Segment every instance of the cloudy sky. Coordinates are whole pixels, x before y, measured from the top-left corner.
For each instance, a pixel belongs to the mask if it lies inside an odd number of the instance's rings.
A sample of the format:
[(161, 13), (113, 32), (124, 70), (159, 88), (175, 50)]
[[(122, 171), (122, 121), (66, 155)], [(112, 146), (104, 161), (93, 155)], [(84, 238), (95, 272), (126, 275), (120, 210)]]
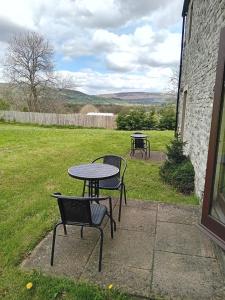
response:
[[(74, 78), (77, 90), (91, 94), (108, 93), (126, 91), (138, 91), (161, 92), (166, 91), (172, 71), (179, 63), (182, 0), (57, 0), (0, 0), (0, 57), (3, 57), (7, 47), (7, 42), (12, 35), (28, 30), (37, 31), (46, 37), (55, 48), (55, 61), (56, 71), (66, 77), (68, 73)], [(4, 77), (0, 74), (0, 79), (4, 82)]]

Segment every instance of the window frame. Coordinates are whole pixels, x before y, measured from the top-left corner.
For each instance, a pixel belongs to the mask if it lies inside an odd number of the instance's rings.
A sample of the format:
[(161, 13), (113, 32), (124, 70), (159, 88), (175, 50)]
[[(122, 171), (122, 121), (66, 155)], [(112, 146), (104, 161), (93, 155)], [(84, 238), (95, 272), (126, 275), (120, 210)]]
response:
[(190, 10), (189, 22), (188, 31), (188, 41), (190, 41), (192, 34), (192, 30), (193, 16), (193, 1), (189, 4), (191, 5)]
[(218, 141), (220, 129), (221, 113), (221, 107), (225, 90), (224, 91), (225, 69), (225, 26), (221, 31), (219, 47), (218, 59), (216, 75), (216, 79), (214, 93), (213, 111), (212, 116), (209, 145), (207, 165), (206, 174), (205, 185), (205, 189), (204, 193), (201, 226), (208, 234), (216, 242), (225, 250), (225, 224), (216, 219), (210, 214), (213, 198), (213, 194), (215, 175), (217, 158), (218, 146)]

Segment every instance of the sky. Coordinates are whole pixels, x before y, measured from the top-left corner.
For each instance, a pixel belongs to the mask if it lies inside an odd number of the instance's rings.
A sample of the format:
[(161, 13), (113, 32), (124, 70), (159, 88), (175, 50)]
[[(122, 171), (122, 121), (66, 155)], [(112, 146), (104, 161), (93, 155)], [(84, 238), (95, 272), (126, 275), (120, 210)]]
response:
[[(35, 31), (43, 35), (53, 45), (55, 55), (54, 60), (56, 72), (63, 77), (73, 77), (75, 84), (75, 89), (89, 94), (96, 94), (122, 92), (165, 92), (168, 88), (173, 71), (178, 67), (180, 54), (181, 24), (182, 20), (181, 15), (183, 0), (52, 0), (0, 0), (0, 58), (4, 58), (8, 45), (8, 41), (13, 35), (29, 31)], [(5, 81), (2, 70), (0, 65), (0, 81)]]

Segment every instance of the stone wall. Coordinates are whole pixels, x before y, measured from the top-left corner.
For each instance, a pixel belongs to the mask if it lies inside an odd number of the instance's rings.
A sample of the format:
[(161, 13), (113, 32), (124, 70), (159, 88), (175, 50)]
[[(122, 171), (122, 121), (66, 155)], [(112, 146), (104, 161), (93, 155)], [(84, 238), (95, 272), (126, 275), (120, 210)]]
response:
[(181, 128), (184, 93), (187, 90), (185, 122), (183, 137), (187, 143), (185, 151), (190, 157), (195, 169), (196, 176), (195, 187), (197, 195), (202, 198), (204, 189), (209, 140), (213, 102), (216, 71), (220, 32), (221, 28), (225, 26), (225, 0), (194, 0), (193, 5), (192, 24), (191, 37), (189, 41), (190, 14), (192, 1), (190, 1), (189, 9), (187, 17), (183, 63), (181, 82), (178, 126)]

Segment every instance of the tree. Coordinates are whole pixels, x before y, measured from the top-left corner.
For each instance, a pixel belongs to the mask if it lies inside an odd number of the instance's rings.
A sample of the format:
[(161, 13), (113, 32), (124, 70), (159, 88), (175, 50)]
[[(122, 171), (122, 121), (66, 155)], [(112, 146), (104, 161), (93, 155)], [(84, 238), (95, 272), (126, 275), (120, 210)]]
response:
[(178, 86), (179, 76), (179, 72), (178, 68), (174, 68), (172, 71), (172, 74), (170, 78), (168, 90), (168, 93), (175, 97), (177, 96)]
[(52, 79), (53, 69), (53, 49), (50, 45), (48, 41), (44, 39), (44, 37), (39, 34), (35, 32), (27, 32), (14, 37), (10, 40), (8, 50), (6, 54), (5, 63), (5, 73), (9, 78), (12, 84), (19, 87), (20, 89), (23, 88), (25, 98), (29, 111), (40, 111), (39, 97), (41, 93)]

